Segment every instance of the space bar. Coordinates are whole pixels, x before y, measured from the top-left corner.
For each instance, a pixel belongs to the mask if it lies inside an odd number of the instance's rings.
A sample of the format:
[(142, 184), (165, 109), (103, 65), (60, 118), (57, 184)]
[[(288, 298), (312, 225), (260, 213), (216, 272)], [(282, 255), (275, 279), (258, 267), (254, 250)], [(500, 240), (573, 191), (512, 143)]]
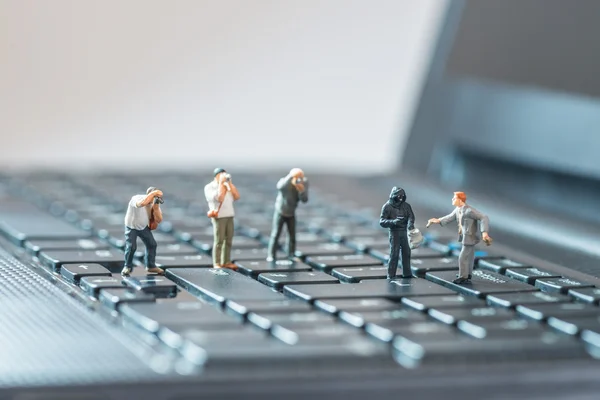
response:
[(79, 229), (49, 214), (44, 212), (32, 205), (24, 202), (13, 199), (4, 200), (0, 212), (0, 232), (15, 244), (22, 245), (25, 240), (40, 239), (75, 239), (88, 237), (92, 234), (87, 231)]

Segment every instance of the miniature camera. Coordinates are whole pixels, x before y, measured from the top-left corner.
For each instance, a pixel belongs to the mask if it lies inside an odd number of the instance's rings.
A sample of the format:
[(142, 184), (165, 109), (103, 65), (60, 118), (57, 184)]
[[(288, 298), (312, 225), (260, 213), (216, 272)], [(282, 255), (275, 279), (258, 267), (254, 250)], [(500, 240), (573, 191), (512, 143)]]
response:
[(306, 179), (302, 177), (298, 177), (297, 179), (296, 177), (295, 183), (298, 184), (303, 183), (305, 180)]
[(154, 204), (164, 204), (164, 201), (162, 197), (155, 196), (154, 199)]
[(228, 173), (227, 173), (223, 176), (225, 177), (225, 181), (231, 181), (231, 175)]

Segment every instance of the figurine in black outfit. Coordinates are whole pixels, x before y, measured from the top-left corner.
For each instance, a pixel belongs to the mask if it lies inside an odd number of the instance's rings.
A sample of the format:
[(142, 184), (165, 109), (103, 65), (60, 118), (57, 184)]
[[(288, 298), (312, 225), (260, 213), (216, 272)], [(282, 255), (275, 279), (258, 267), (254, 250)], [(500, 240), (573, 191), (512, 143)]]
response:
[(395, 279), (399, 258), (402, 264), (402, 278), (408, 278), (412, 277), (410, 261), (411, 253), (411, 247), (408, 236), (408, 231), (414, 231), (414, 226), (415, 218), (411, 206), (406, 201), (406, 195), (404, 189), (397, 187), (393, 187), (388, 201), (383, 205), (380, 220), (380, 227), (389, 228), (390, 254), (387, 269), (387, 279)]

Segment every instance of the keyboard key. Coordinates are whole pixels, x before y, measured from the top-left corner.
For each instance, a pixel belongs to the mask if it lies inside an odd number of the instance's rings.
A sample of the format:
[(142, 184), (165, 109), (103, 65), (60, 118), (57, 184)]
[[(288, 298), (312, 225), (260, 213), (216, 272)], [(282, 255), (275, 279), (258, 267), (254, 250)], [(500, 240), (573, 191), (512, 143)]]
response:
[[(157, 255), (163, 256), (176, 255), (197, 255), (200, 251), (188, 244), (182, 243), (160, 243), (156, 242), (158, 243), (157, 251)], [(139, 242), (137, 246), (137, 250), (135, 253), (135, 257), (140, 258), (144, 257), (146, 249), (144, 244)]]
[(316, 284), (339, 283), (338, 279), (319, 271), (311, 271), (309, 272), (279, 272), (261, 273), (258, 277), (258, 281), (266, 285), (279, 290), (285, 285), (298, 284)]
[(39, 254), (40, 260), (45, 264), (51, 267), (58, 272), (63, 264), (90, 264), (94, 263), (99, 264), (109, 269), (111, 268), (122, 268), (124, 260), (124, 254), (111, 249), (106, 249), (104, 250), (68, 251), (54, 250), (44, 251)]
[(520, 305), (516, 307), (516, 311), (520, 314), (528, 318), (541, 321), (545, 320), (550, 317), (588, 317), (600, 314), (600, 308), (588, 304), (580, 303), (560, 303), (558, 304), (539, 304)]
[(263, 301), (280, 300), (285, 299), (281, 294), (250, 278), (231, 270), (208, 268), (202, 269), (182, 268), (180, 269), (171, 269), (167, 270), (167, 276), (175, 282), (180, 285), (191, 293), (206, 299), (206, 300), (222, 304), (227, 300), (259, 300)]
[(448, 296), (433, 296), (411, 297), (405, 297), (401, 300), (403, 304), (419, 311), (426, 311), (433, 308), (437, 309), (454, 308), (466, 308), (470, 309), (474, 307), (485, 307), (484, 301), (473, 297), (466, 297), (459, 295), (450, 295)]
[(284, 299), (286, 300), (260, 301), (246, 301), (242, 300), (232, 301), (227, 301), (225, 305), (227, 312), (242, 318), (245, 318), (248, 313), (253, 312), (258, 314), (263, 313), (278, 313), (276, 312), (284, 313), (305, 312), (312, 311), (312, 307), (307, 303), (295, 300)]
[(355, 250), (338, 243), (322, 243), (315, 245), (298, 245), (296, 250), (295, 255), (302, 258), (315, 256), (322, 255), (339, 256), (344, 255), (350, 255), (356, 253)]
[(504, 258), (500, 258), (496, 259), (482, 259), (477, 262), (477, 268), (497, 273), (502, 274), (509, 268), (520, 267), (525, 267), (525, 264), (508, 259)]
[(61, 269), (61, 275), (71, 282), (74, 283), (78, 283), (82, 277), (98, 276), (112, 276), (110, 271), (104, 267), (98, 264), (64, 264)]
[(534, 284), (536, 279), (543, 278), (558, 278), (562, 277), (561, 275), (534, 267), (521, 267), (519, 268), (509, 268), (505, 270), (505, 275), (519, 281), (532, 285)]
[(0, 211), (0, 233), (2, 233), (10, 240), (21, 247), (25, 241), (68, 239), (81, 239), (90, 237), (92, 233), (77, 228), (60, 219), (49, 214), (24, 201), (10, 199), (3, 199), (2, 207)]
[[(439, 250), (429, 247), (420, 247), (411, 251), (411, 259), (432, 258), (443, 257), (447, 255), (447, 254)], [(389, 246), (383, 246), (373, 247), (369, 249), (369, 254), (376, 258), (387, 262), (389, 258), (389, 250), (390, 252)]]
[[(383, 322), (366, 324), (365, 331), (371, 336), (383, 342), (391, 342), (397, 336), (416, 338), (420, 338), (420, 340), (449, 340), (458, 338), (459, 336), (455, 328), (437, 322), (429, 321), (424, 321), (420, 322), (416, 321), (407, 324), (406, 321), (398, 320), (392, 320)], [(462, 334), (460, 337), (465, 338)]]
[(102, 289), (99, 293), (99, 301), (110, 309), (117, 310), (122, 305), (126, 303), (153, 302), (155, 301), (155, 297), (150, 294), (141, 292), (135, 292), (126, 288), (111, 288), (109, 289)]
[(115, 288), (124, 288), (124, 284), (120, 278), (107, 277), (84, 277), (80, 279), (79, 286), (90, 296), (97, 298), (100, 290), (104, 289)]
[(292, 285), (284, 287), (284, 294), (296, 298), (311, 302), (318, 299), (369, 298), (378, 298), (401, 299), (402, 297), (415, 296), (443, 295), (454, 294), (451, 290), (427, 281), (423, 279), (414, 278), (412, 279), (398, 279), (390, 281), (386, 280), (369, 280), (356, 284), (329, 284), (307, 285)]
[(530, 337), (536, 339), (541, 337), (548, 330), (543, 326), (537, 322), (531, 320), (519, 319), (496, 320), (482, 319), (468, 321), (459, 321), (457, 324), (458, 329), (467, 334), (479, 339), (489, 338), (500, 339), (508, 339), (519, 340), (525, 337)]
[(357, 267), (370, 266), (383, 265), (382, 261), (365, 254), (352, 254), (354, 255), (336, 256), (321, 256), (307, 257), (305, 262), (316, 269), (327, 272), (337, 267)]
[(393, 310), (373, 311), (358, 312), (356, 311), (342, 311), (337, 315), (341, 320), (355, 327), (360, 328), (364, 327), (367, 323), (384, 324), (392, 321), (397, 322), (401, 321), (407, 324), (415, 322), (424, 322), (428, 319), (424, 314), (409, 308), (404, 308), (400, 305), (397, 309)]
[(110, 248), (110, 245), (95, 238), (88, 238), (84, 239), (51, 240), (42, 240), (26, 241), (24, 245), (31, 255), (38, 255), (40, 251), (51, 250), (73, 250), (77, 251), (88, 250), (98, 250)]
[(148, 275), (139, 277), (135, 276), (123, 277), (123, 283), (135, 290), (144, 292), (145, 293), (149, 293), (159, 298), (164, 298), (175, 297), (177, 293), (177, 286), (164, 276)]
[(445, 271), (449, 270), (458, 271), (458, 258), (454, 257), (433, 258), (429, 258), (417, 259), (411, 257), (411, 265), (413, 273), (420, 277), (424, 277), (427, 272), (438, 271)]
[(357, 283), (362, 280), (369, 279), (383, 279), (387, 277), (387, 267), (382, 265), (380, 266), (373, 266), (351, 267), (343, 267), (335, 268), (331, 270), (331, 274), (342, 281), (348, 283)]
[(458, 285), (451, 282), (456, 278), (456, 273), (453, 271), (429, 272), (425, 275), (427, 279), (445, 286), (462, 294), (484, 298), (487, 294), (497, 293), (535, 291), (536, 289), (532, 286), (522, 283), (492, 272), (478, 270), (474, 270), (471, 283)]
[(535, 287), (536, 287), (545, 292), (554, 293), (560, 293), (567, 294), (570, 289), (590, 287), (595, 287), (594, 283), (590, 282), (586, 282), (570, 278), (566, 278), (549, 278), (539, 279), (535, 281)]
[[(571, 335), (576, 335), (585, 330), (596, 332), (600, 332), (600, 313), (595, 316), (582, 316), (572, 315), (574, 316), (565, 315), (558, 317), (548, 317), (547, 322), (549, 326), (563, 333)], [(591, 334), (587, 333), (588, 337)]]
[[(178, 237), (183, 241), (189, 241), (192, 246), (201, 250), (209, 253), (212, 251), (214, 238), (212, 234), (209, 235), (205, 234), (199, 234), (192, 232), (183, 232)], [(264, 247), (259, 241), (253, 238), (238, 235), (234, 235), (232, 247), (236, 249), (247, 249), (260, 248)]]
[(238, 271), (243, 274), (250, 276), (256, 279), (259, 274), (273, 272), (287, 272), (312, 271), (311, 267), (303, 263), (290, 260), (278, 260), (275, 262), (268, 262), (264, 260), (258, 261), (239, 261), (235, 263), (238, 265)]
[(209, 267), (209, 268), (213, 266), (213, 261), (211, 256), (204, 254), (193, 254), (189, 255), (156, 255), (156, 265), (159, 267), (168, 269), (169, 268), (204, 267)]
[(372, 247), (377, 247), (379, 248), (387, 246), (389, 249), (389, 239), (384, 231), (376, 235), (364, 236), (354, 236), (356, 235), (349, 236), (344, 239), (344, 244), (349, 247), (358, 251), (363, 252)]
[(460, 321), (494, 320), (507, 320), (514, 319), (516, 313), (505, 309), (484, 306), (480, 307), (466, 308), (455, 308), (429, 309), (428, 314), (433, 318), (441, 322), (451, 325), (455, 324)]
[(579, 301), (596, 304), (597, 306), (600, 302), (600, 289), (596, 288), (579, 288), (577, 289), (569, 289), (568, 294)]
[[(254, 248), (255, 249), (233, 249), (231, 252), (231, 258), (233, 262), (242, 261), (250, 261), (265, 260), (268, 256), (268, 252), (267, 248), (262, 248), (258, 249)], [(285, 259), (287, 258), (283, 252), (279, 251), (275, 254), (277, 259)]]
[(510, 308), (512, 309), (519, 305), (541, 304), (556, 303), (567, 303), (571, 301), (570, 297), (557, 294), (552, 294), (540, 292), (522, 292), (520, 293), (512, 293), (488, 295), (486, 298), (487, 303), (491, 306)]
[(208, 329), (206, 330), (235, 328), (240, 327), (239, 321), (222, 312), (214, 306), (196, 301), (194, 302), (170, 303), (150, 303), (128, 304), (124, 305), (120, 308), (120, 312), (123, 317), (133, 323), (152, 333), (157, 333), (162, 325), (173, 325), (182, 326), (187, 325), (195, 329)]
[(388, 311), (402, 308), (400, 304), (383, 298), (379, 299), (374, 298), (370, 299), (345, 299), (337, 300), (333, 299), (325, 300), (319, 300), (315, 301), (314, 306), (321, 310), (335, 315), (341, 311), (346, 311), (350, 312), (354, 311), (359, 312), (382, 311)]
[(247, 320), (262, 329), (269, 330), (274, 325), (279, 325), (288, 329), (302, 328), (306, 329), (308, 328), (312, 329), (316, 325), (330, 324), (336, 322), (335, 317), (320, 312), (312, 311), (307, 312), (281, 313), (256, 313), (252, 312), (247, 315)]
[[(327, 323), (318, 324), (312, 327), (308, 324), (297, 324), (293, 326), (283, 326), (278, 324), (274, 324), (271, 329), (271, 334), (275, 337), (284, 342), (291, 345), (296, 345), (302, 343), (314, 345), (327, 346), (331, 345), (335, 346), (343, 342), (347, 342), (348, 339), (352, 340), (364, 338), (360, 331), (355, 328), (345, 324), (333, 322), (325, 322)], [(369, 338), (368, 341), (372, 342)]]

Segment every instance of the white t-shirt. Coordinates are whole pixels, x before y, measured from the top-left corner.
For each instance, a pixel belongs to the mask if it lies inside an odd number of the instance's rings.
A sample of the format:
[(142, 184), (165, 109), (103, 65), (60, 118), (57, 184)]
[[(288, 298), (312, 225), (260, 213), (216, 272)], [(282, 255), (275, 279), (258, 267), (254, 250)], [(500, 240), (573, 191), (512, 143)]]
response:
[[(217, 182), (213, 180), (213, 181), (206, 185), (204, 189), (206, 199), (211, 210), (217, 210), (219, 206), (219, 203), (217, 199), (219, 186)], [(217, 218), (234, 217), (234, 206), (233, 208), (234, 199), (231, 191), (227, 191), (220, 209)]]
[(128, 205), (127, 211), (125, 217), (125, 225), (131, 229), (142, 230), (146, 228), (149, 224), (149, 209), (152, 205), (138, 207), (136, 203), (143, 201), (146, 197), (146, 195), (134, 195), (131, 199)]

